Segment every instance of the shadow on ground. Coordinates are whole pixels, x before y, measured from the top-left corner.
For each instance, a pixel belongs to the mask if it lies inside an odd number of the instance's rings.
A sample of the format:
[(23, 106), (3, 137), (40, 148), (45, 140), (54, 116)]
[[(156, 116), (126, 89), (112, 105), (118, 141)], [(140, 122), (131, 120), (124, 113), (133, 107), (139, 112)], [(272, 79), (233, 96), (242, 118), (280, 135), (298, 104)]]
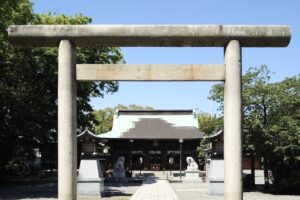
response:
[(117, 181), (106, 182), (105, 185), (104, 191), (101, 195), (103, 196), (101, 197), (105, 197), (122, 196), (132, 196), (132, 195), (142, 183), (142, 181), (138, 180), (134, 181), (133, 179), (132, 181), (126, 182), (115, 182)]
[(51, 182), (43, 183), (45, 182), (41, 183), (30, 183), (22, 184), (8, 185), (4, 185), (0, 186), (0, 199), (10, 200), (15, 199), (28, 199), (49, 198), (57, 198), (57, 182)]
[[(0, 200), (27, 199), (35, 199), (48, 198), (53, 199), (57, 198), (57, 192), (58, 194), (57, 185), (57, 180), (52, 182), (39, 182), (31, 183), (25, 182), (27, 183), (17, 183), (6, 185), (0, 186)], [(109, 182), (105, 183), (104, 193), (102, 193), (102, 197), (130, 197), (137, 189), (142, 183), (142, 181), (132, 181), (128, 182)]]
[(132, 194), (126, 193), (116, 189), (107, 189), (109, 190), (105, 191), (102, 193), (101, 194), (102, 197), (108, 197), (123, 196), (132, 196)]

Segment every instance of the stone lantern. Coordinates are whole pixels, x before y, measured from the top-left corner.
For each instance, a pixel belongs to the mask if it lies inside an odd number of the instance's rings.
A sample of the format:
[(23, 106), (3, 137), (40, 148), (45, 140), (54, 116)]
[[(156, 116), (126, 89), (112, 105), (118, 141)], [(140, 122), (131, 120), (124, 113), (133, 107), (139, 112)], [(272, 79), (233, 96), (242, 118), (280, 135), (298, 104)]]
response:
[(81, 155), (81, 159), (77, 181), (77, 186), (78, 194), (83, 195), (100, 195), (104, 190), (104, 180), (99, 159), (99, 153), (97, 148), (97, 144), (103, 139), (98, 138), (95, 134), (88, 130), (85, 131), (77, 136), (77, 137), (82, 144), (81, 148), (82, 150)]

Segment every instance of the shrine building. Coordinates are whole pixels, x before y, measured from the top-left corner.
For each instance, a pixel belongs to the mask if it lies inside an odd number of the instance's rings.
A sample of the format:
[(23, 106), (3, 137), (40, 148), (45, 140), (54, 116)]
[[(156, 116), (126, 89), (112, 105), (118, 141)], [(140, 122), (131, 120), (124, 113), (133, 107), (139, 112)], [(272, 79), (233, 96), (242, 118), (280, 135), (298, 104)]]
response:
[[(182, 163), (182, 169), (186, 169), (186, 157), (191, 156), (197, 161), (197, 147), (204, 134), (199, 131), (197, 115), (193, 113), (193, 110), (118, 110), (113, 119), (113, 126), (111, 131), (100, 135), (95, 135), (88, 130), (77, 136), (82, 143), (86, 142), (86, 147), (88, 147), (88, 141), (105, 141), (105, 148), (102, 155), (105, 169), (110, 168), (121, 155), (125, 158), (125, 168), (131, 170), (179, 170), (180, 166), (180, 156)], [(98, 149), (90, 150), (95, 152)]]

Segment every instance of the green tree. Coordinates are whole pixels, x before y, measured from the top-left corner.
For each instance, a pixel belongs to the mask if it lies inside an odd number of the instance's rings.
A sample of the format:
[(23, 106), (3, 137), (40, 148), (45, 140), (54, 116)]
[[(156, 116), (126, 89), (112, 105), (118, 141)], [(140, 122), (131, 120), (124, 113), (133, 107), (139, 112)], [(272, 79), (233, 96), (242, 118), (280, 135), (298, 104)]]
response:
[(222, 117), (218, 117), (210, 115), (211, 114), (205, 113), (203, 112), (198, 115), (199, 130), (206, 134), (207, 136), (212, 134), (214, 133), (223, 127), (223, 119)]
[(98, 134), (105, 133), (110, 131), (112, 130), (113, 120), (113, 116), (115, 113), (115, 109), (108, 107), (107, 108), (96, 110), (93, 112), (96, 120), (95, 127), (94, 125), (95, 133)]
[[(283, 81), (275, 83), (270, 83), (271, 72), (265, 65), (259, 68), (250, 68), (243, 77), (243, 141), (243, 149), (245, 154), (255, 155), (264, 158), (265, 180), (265, 185), (268, 186), (269, 182), (268, 170), (270, 169), (273, 173), (274, 179), (274, 186), (277, 192), (289, 191), (292, 192), (298, 192), (294, 187), (299, 187), (299, 180), (294, 178), (299, 176), (299, 171), (300, 167), (299, 158), (300, 153), (299, 140), (300, 135), (299, 112), (300, 105), (299, 86), (299, 76), (287, 78)], [(220, 109), (223, 110), (223, 84), (218, 84), (212, 88), (210, 98), (220, 103)]]
[(106, 132), (111, 131), (113, 123), (113, 115), (119, 110), (152, 110), (153, 108), (149, 106), (143, 106), (132, 104), (126, 106), (119, 104), (114, 108), (112, 108), (108, 107), (103, 109), (95, 110), (93, 113), (95, 117), (96, 121), (94, 127), (96, 135), (97, 134), (105, 133)]
[(223, 119), (224, 118), (220, 117), (213, 116), (207, 113), (200, 113), (198, 116), (199, 130), (204, 133), (204, 137), (203, 138), (200, 142), (199, 147), (197, 148), (199, 163), (201, 168), (204, 168), (207, 157), (207, 151), (209, 148), (209, 142), (206, 138), (206, 136), (208, 136), (216, 132), (222, 128), (223, 126)]
[[(15, 48), (8, 43), (6, 30), (10, 24), (87, 24), (91, 22), (91, 19), (80, 14), (75, 16), (56, 15), (51, 13), (47, 14), (34, 14), (32, 11), (32, 5), (29, 0), (3, 0), (0, 9), (0, 67), (0, 103), (1, 107), (0, 114), (0, 180), (2, 180), (7, 162), (15, 158), (16, 152), (20, 155), (24, 157), (32, 158), (33, 148), (39, 147), (43, 150), (47, 151), (56, 148), (57, 130), (57, 48)], [(117, 92), (118, 86), (118, 82), (81, 82), (77, 84), (77, 93), (78, 123), (79, 128), (92, 127), (94, 119), (93, 111), (89, 103), (91, 96), (102, 97), (107, 93)], [(77, 63), (117, 63), (124, 62), (122, 55), (119, 48), (102, 47), (104, 48), (76, 48)]]
[(287, 78), (282, 82), (271, 84), (270, 89), (272, 92), (272, 107), (267, 112), (268, 125), (264, 133), (266, 138), (264, 150), (268, 153), (269, 168), (272, 169), (274, 181), (274, 191), (280, 193), (295, 193), (300, 194), (299, 190), (300, 186), (300, 110), (300, 75)]

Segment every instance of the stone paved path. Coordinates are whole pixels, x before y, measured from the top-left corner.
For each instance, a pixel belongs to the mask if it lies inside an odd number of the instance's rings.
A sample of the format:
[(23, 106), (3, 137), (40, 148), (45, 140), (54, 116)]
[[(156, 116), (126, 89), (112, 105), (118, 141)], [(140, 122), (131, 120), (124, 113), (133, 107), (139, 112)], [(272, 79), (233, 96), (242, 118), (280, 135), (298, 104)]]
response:
[(144, 181), (143, 185), (137, 190), (131, 198), (130, 200), (178, 200), (178, 198), (174, 191), (167, 180), (159, 180), (155, 179), (152, 177), (147, 177)]
[[(179, 200), (224, 200), (224, 196), (212, 196), (208, 195), (208, 190), (209, 186), (208, 183), (189, 183), (185, 182), (187, 183), (172, 183), (170, 184), (173, 189), (178, 197)], [(300, 195), (276, 195), (264, 193), (258, 191), (254, 191), (248, 192), (248, 191), (243, 193), (243, 199), (246, 200), (300, 200)]]

